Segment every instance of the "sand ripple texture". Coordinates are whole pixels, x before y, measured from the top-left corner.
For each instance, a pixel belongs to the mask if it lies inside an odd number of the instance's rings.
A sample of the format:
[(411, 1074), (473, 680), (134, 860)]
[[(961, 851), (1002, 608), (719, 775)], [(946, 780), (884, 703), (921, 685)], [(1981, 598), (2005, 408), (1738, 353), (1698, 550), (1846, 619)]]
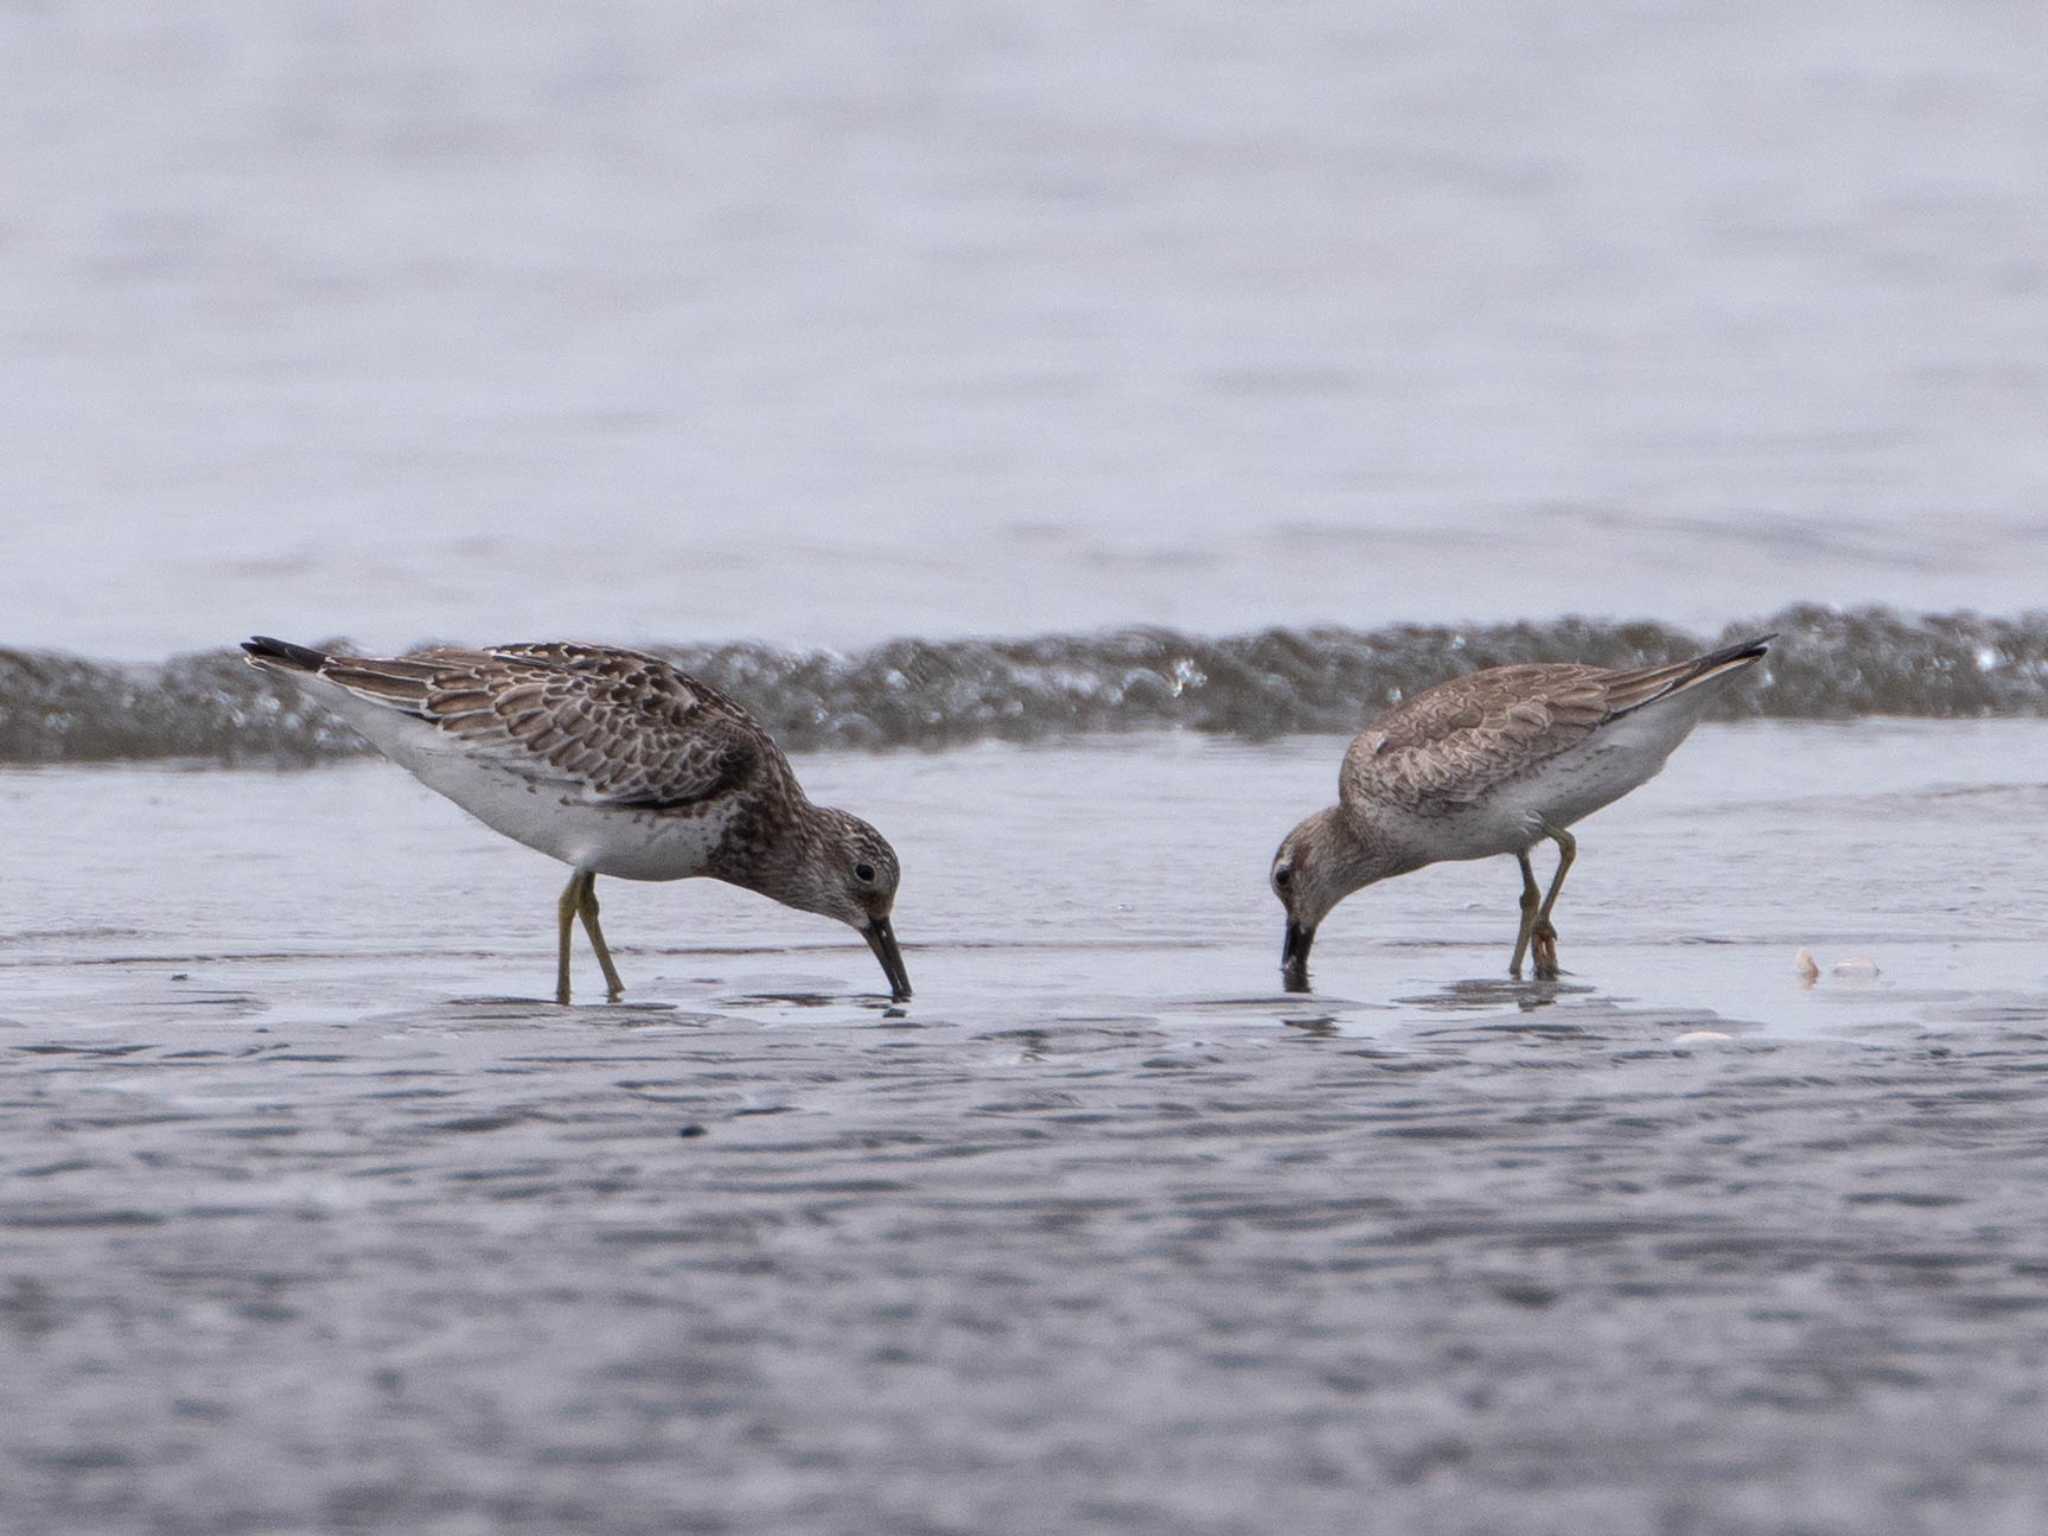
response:
[[(547, 1006), (554, 873), (378, 764), (288, 774), (57, 769), (0, 774), (0, 813), (31, 876), (0, 892), (0, 1417), (0, 1522), (10, 1532), (1019, 1533), (1570, 1532), (2034, 1533), (2046, 1512), (2048, 984), (2038, 949), (2041, 727), (1705, 725), (1660, 781), (1589, 822), (1561, 920), (1568, 977), (1551, 986), (1498, 979), (1515, 918), (1512, 864), (1453, 866), (1358, 896), (1326, 924), (1313, 998), (1281, 996), (1257, 815), (1324, 788), (1335, 744), (1175, 740), (801, 762), (813, 787), (900, 827), (915, 1002), (874, 998), (866, 950), (735, 891), (612, 885), (605, 912), (635, 988), (628, 1006)], [(78, 853), (63, 824), (87, 812), (140, 830), (126, 850)], [(1801, 943), (1824, 963), (1810, 988), (1791, 965)], [(999, 797), (1005, 817), (973, 813), (969, 785)]]

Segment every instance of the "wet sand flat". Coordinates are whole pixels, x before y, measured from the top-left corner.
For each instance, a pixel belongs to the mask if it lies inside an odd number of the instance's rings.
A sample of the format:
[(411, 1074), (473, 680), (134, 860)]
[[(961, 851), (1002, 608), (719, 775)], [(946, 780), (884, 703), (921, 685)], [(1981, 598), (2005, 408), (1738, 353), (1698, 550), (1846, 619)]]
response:
[[(2048, 1502), (2041, 1367), (2048, 1350), (2048, 972), (2038, 949), (2041, 725), (1707, 726), (1657, 782), (1587, 824), (1561, 916), (1564, 981), (1511, 984), (1512, 861), (1430, 870), (1356, 897), (1332, 918), (1307, 999), (1277, 993), (1278, 910), (1262, 885), (1269, 846), (1334, 775), (1335, 743), (1301, 738), (1262, 747), (1172, 738), (800, 763), (813, 792), (871, 813), (902, 848), (914, 1002), (891, 1007), (858, 940), (711, 885), (607, 888), (628, 1004), (546, 1005), (556, 872), (375, 763), (291, 774), (72, 770), (0, 775), (0, 810), (24, 875), (0, 894), (0, 1321), (8, 1531), (1141, 1531), (2034, 1531)], [(1824, 966), (1810, 989), (1792, 971), (1803, 944)]]

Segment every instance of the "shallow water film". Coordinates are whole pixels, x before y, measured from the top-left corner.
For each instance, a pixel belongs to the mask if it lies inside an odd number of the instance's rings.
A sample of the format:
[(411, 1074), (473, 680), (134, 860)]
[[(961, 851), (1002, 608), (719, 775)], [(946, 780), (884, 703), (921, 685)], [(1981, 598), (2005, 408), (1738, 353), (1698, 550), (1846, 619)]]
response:
[(555, 865), (495, 838), (382, 762), (280, 772), (56, 768), (0, 774), (19, 879), (0, 892), (0, 1135), (5, 1499), (11, 1531), (1445, 1531), (2032, 1531), (2044, 1497), (2048, 990), (2035, 927), (2047, 895), (2040, 723), (1704, 725), (1657, 781), (1587, 822), (1559, 914), (1566, 977), (1551, 985), (1506, 980), (1518, 880), (1509, 859), (1437, 867), (1355, 896), (1324, 925), (1311, 997), (1278, 992), (1279, 911), (1262, 884), (1271, 843), (1328, 791), (1341, 738), (1250, 744), (1172, 735), (799, 760), (808, 788), (887, 827), (907, 869), (897, 916), (918, 995), (893, 1007), (853, 936), (714, 883), (603, 886), (626, 1002), (550, 1006)]

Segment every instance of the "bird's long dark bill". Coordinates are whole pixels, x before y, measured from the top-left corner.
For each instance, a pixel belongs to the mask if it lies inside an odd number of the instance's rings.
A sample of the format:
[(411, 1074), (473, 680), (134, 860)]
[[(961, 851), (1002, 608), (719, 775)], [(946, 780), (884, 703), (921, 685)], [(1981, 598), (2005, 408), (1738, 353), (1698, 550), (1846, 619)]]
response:
[(1286, 926), (1283, 944), (1282, 968), (1284, 989), (1291, 992), (1306, 992), (1310, 990), (1308, 967), (1308, 957), (1316, 931), (1290, 920)]
[(880, 963), (891, 988), (893, 1001), (907, 1001), (913, 993), (905, 964), (890, 922), (886, 917), (872, 922), (861, 931)]

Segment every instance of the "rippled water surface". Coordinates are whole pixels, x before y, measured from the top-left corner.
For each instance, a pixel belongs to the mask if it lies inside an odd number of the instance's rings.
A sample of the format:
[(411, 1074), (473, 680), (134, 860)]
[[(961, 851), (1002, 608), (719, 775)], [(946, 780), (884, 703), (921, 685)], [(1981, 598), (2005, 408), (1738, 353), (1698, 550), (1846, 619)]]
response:
[[(549, 1006), (555, 865), (490, 835), (383, 763), (272, 773), (54, 769), (0, 773), (13, 875), (0, 889), (0, 1331), (9, 1531), (1198, 1532), (2029, 1532), (2047, 1508), (2048, 1219), (2039, 1196), (2048, 1108), (2041, 724), (1705, 725), (1659, 780), (1589, 822), (1559, 916), (1567, 976), (1554, 986), (1505, 980), (1517, 882), (1510, 860), (1435, 868), (1356, 896), (1325, 925), (1312, 997), (1277, 993), (1278, 912), (1262, 882), (1277, 837), (1330, 788), (1340, 740), (1299, 736), (1261, 747), (1175, 735), (801, 761), (813, 794), (873, 816), (902, 850), (914, 1002), (886, 1005), (868, 953), (816, 921), (707, 882), (601, 888), (630, 993), (626, 1005)], [(1804, 945), (1824, 974), (1803, 987), (1792, 960)]]

